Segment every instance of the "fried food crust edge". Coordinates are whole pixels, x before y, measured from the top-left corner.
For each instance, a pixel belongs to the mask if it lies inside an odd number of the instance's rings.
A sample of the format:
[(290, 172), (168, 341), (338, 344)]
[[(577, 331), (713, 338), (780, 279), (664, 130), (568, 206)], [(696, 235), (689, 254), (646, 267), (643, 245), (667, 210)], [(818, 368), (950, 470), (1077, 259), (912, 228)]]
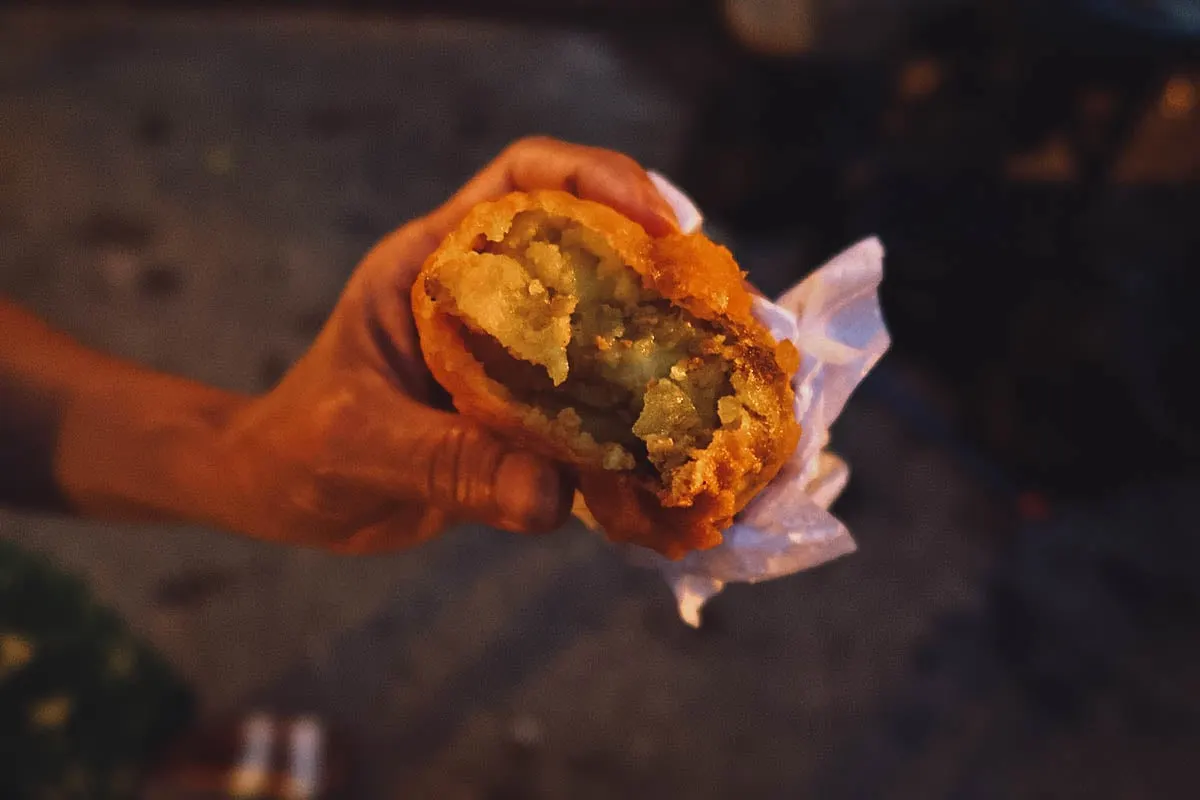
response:
[[(457, 410), (489, 427), (515, 445), (573, 465), (579, 472), (581, 492), (590, 510), (611, 540), (647, 546), (671, 558), (717, 545), (732, 519), (779, 471), (796, 447), (800, 432), (793, 413), (793, 394), (790, 381), (799, 365), (799, 355), (790, 341), (777, 343), (751, 313), (752, 297), (730, 252), (700, 234), (673, 234), (659, 238), (650, 237), (641, 226), (612, 209), (562, 192), (513, 193), (475, 207), (427, 259), (412, 289), (412, 306), (423, 355), (435, 379), (450, 393)], [(425, 284), (441, 263), (475, 249), (481, 238), (501, 242), (518, 214), (529, 209), (571, 219), (601, 234), (646, 286), (700, 319), (709, 320), (774, 357), (771, 364), (756, 365), (771, 372), (779, 410), (766, 437), (717, 436), (699, 460), (697, 473), (706, 481), (705, 490), (686, 505), (673, 504), (670, 487), (655, 486), (657, 481), (628, 472), (603, 470), (603, 446), (516, 401), (505, 385), (491, 379), (463, 341), (458, 320), (435, 302)]]

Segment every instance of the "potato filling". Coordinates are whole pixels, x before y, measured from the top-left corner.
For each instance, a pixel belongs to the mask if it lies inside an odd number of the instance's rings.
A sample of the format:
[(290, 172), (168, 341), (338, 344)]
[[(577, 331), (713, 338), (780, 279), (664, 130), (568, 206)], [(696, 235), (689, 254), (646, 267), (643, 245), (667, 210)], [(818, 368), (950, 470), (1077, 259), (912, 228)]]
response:
[(519, 213), (502, 241), (481, 240), (469, 258), (443, 264), (427, 286), (434, 297), (453, 307), (467, 345), (492, 378), (505, 386), (517, 400), (603, 446), (605, 469), (655, 471), (665, 484), (713, 440), (714, 431), (752, 421), (756, 416), (739, 398), (746, 377), (737, 373), (733, 347), (715, 326), (697, 318), (643, 286), (640, 276), (623, 262), (602, 236), (566, 218), (552, 217), (538, 210)]

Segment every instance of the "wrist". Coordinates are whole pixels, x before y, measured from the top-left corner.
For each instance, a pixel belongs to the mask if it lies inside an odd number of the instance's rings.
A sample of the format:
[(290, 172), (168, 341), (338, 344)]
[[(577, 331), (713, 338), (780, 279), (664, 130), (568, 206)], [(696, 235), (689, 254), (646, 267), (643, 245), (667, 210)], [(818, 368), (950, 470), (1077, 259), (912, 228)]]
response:
[(82, 389), (71, 393), (64, 401), (55, 462), (58, 482), (72, 506), (85, 516), (124, 521), (196, 522), (224, 527), (234, 527), (242, 494), (225, 433), (239, 409), (249, 402), (246, 397), (169, 376), (133, 369), (78, 382)]

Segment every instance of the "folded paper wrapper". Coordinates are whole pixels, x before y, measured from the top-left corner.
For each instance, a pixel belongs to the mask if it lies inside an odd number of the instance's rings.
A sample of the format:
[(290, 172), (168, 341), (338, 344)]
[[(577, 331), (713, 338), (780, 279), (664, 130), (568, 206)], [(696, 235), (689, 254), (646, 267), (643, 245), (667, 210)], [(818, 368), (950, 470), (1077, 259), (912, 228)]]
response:
[[(775, 479), (738, 515), (719, 546), (672, 561), (644, 548), (627, 547), (632, 561), (660, 570), (673, 590), (682, 620), (698, 628), (702, 606), (731, 582), (758, 582), (786, 576), (821, 564), (856, 550), (848, 529), (827, 510), (849, 482), (849, 465), (827, 450), (830, 429), (852, 393), (890, 346), (877, 291), (882, 279), (883, 246), (872, 237), (843, 252), (772, 302), (756, 297), (753, 313), (777, 339), (791, 339), (801, 354), (801, 366), (794, 380), (795, 412), (802, 429), (797, 449)], [(651, 172), (651, 177), (674, 211), (685, 233), (700, 229), (703, 218), (693, 202), (663, 176)], [(594, 527), (585, 508), (579, 507), (581, 519)]]

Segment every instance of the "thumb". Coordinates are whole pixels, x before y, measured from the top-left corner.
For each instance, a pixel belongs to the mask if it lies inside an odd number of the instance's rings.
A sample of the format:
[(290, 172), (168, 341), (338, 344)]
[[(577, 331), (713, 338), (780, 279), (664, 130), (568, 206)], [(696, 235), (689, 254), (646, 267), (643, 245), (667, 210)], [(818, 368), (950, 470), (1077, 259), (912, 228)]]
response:
[(427, 502), (446, 511), (452, 516), (488, 523), (509, 531), (534, 533), (552, 530), (565, 522), (570, 513), (574, 486), (562, 468), (549, 459), (505, 445), (485, 429), (455, 414), (415, 405), (405, 425), (411, 438), (405, 443), (409, 452), (400, 482)]

